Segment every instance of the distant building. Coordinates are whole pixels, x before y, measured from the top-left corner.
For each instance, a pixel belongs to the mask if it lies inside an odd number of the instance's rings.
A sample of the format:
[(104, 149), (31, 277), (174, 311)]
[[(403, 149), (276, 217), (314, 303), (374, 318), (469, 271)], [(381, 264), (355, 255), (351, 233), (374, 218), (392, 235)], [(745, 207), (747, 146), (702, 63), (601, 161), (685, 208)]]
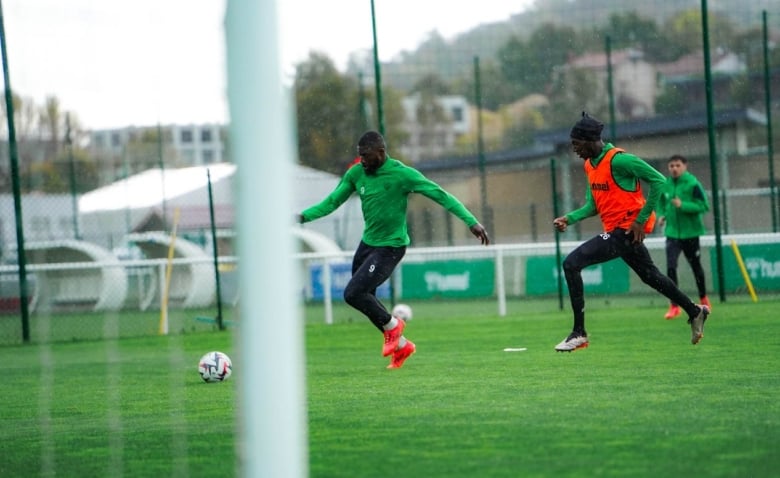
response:
[[(660, 90), (674, 90), (689, 105), (705, 105), (707, 100), (706, 95), (703, 52), (701, 50), (684, 56), (673, 62), (657, 65)], [(737, 54), (718, 48), (710, 56), (710, 68), (712, 75), (711, 92), (714, 104), (731, 105), (737, 100), (734, 89), (735, 84), (734, 79), (741, 75), (746, 75), (748, 71), (745, 61)], [(764, 91), (763, 74), (754, 74), (750, 80), (753, 90)]]
[[(663, 82), (672, 82), (687, 79), (693, 77), (703, 78), (704, 74), (704, 55), (702, 50), (683, 56), (672, 62), (657, 65), (659, 76)], [(719, 47), (711, 56), (711, 63), (710, 70), (715, 75), (720, 74), (733, 75), (747, 72), (747, 66), (744, 61), (735, 53), (726, 51)]]
[[(114, 129), (94, 130), (89, 133), (89, 151), (99, 162), (112, 164), (114, 168), (107, 168), (109, 177), (103, 179), (108, 181), (150, 168), (159, 166), (161, 153), (164, 166), (177, 167), (200, 166), (226, 162), (225, 127), (218, 124), (189, 125), (135, 126)], [(163, 145), (158, 144), (158, 130), (162, 131)]]
[(453, 95), (437, 96), (428, 105), (424, 102), (423, 97), (419, 93), (403, 98), (402, 103), (405, 119), (404, 123), (408, 136), (408, 140), (400, 146), (399, 151), (403, 158), (413, 163), (424, 157), (436, 157), (452, 151), (458, 138), (470, 132), (471, 124), (469, 110), (469, 105), (465, 97)]
[[(660, 64), (651, 63), (645, 60), (642, 50), (630, 48), (613, 52), (609, 58), (612, 70), (612, 82), (617, 120), (628, 120), (653, 117), (656, 113), (655, 106), (657, 97), (665, 87), (672, 85), (678, 88), (689, 103), (696, 103), (702, 100), (704, 89), (701, 84), (704, 77), (704, 58), (701, 50), (682, 57), (672, 62)], [(711, 71), (715, 77), (715, 88), (723, 91), (721, 95), (729, 95), (730, 78), (746, 72), (748, 67), (738, 54), (718, 48), (711, 55)], [(605, 97), (608, 83), (608, 60), (605, 52), (592, 52), (573, 58), (566, 64), (556, 70), (556, 74), (565, 75), (574, 70), (590, 71), (595, 75), (602, 90), (598, 93)]]
[[(586, 188), (581, 159), (571, 151), (570, 126), (536, 132), (534, 144), (517, 149), (489, 152), (484, 155), (485, 182), (489, 208), (489, 214), (481, 214), (481, 178), (478, 173), (480, 157), (476, 154), (424, 160), (414, 166), (453, 194), (480, 217), (497, 243), (516, 243), (554, 240), (556, 232), (550, 226), (551, 218), (581, 205)], [(722, 109), (715, 112), (712, 125), (717, 139), (717, 165), (719, 197), (723, 208), (724, 231), (741, 233), (766, 232), (771, 225), (766, 142), (766, 117), (762, 112), (749, 109)], [(700, 179), (708, 193), (712, 190), (708, 116), (704, 110), (621, 122), (616, 125), (615, 144), (643, 158), (660, 171), (665, 171), (667, 158), (677, 152), (689, 158), (689, 167)], [(452, 228), (449, 212), (439, 210), (425, 198), (412, 197), (409, 204), (409, 226), (413, 247), (471, 244), (474, 239), (466, 228)], [(569, 230), (568, 237), (600, 233), (601, 223), (597, 220), (579, 223)], [(708, 230), (713, 231), (713, 213), (704, 217)], [(554, 203), (551, 199), (555, 187), (557, 191)]]
[[(643, 52), (636, 49), (631, 48), (623, 50), (612, 52), (609, 59), (611, 64), (613, 92), (616, 105), (616, 112), (618, 119), (627, 119), (649, 117), (655, 115), (655, 100), (658, 92), (657, 85), (656, 67), (645, 60)], [(605, 52), (592, 52), (572, 59), (562, 67), (557, 69), (555, 73), (564, 75), (573, 70), (584, 70), (592, 72), (596, 76), (598, 85), (602, 85), (602, 96), (606, 97), (606, 90), (608, 83), (608, 58)]]

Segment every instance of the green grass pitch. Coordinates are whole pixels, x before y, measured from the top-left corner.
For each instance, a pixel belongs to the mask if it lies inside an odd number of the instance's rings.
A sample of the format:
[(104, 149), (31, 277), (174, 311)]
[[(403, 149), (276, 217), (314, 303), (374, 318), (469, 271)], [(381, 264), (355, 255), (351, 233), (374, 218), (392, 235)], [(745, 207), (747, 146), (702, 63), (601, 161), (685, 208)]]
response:
[[(776, 323), (780, 300), (716, 302), (701, 344), (690, 345), (690, 329), (683, 319), (664, 321), (665, 303), (641, 297), (610, 302), (588, 297), (589, 348), (572, 353), (555, 353), (552, 348), (571, 330), (570, 312), (557, 310), (557, 301), (511, 303), (509, 317), (497, 317), (494, 303), (419, 303), (405, 333), (419, 348), (401, 370), (385, 370), (388, 360), (381, 357), (381, 335), (364, 319), (339, 308), (335, 325), (323, 325), (310, 310), (305, 324), (309, 467), (311, 477), (553, 477), (600, 476), (771, 477), (780, 469), (780, 371), (780, 336)], [(195, 371), (199, 356), (215, 348), (237, 356), (238, 341), (231, 331), (0, 348), (4, 370), (2, 418), (0, 476), (238, 476), (236, 401), (242, 370), (234, 357), (234, 376), (224, 384), (205, 384)], [(503, 352), (506, 347), (527, 348), (524, 352)]]

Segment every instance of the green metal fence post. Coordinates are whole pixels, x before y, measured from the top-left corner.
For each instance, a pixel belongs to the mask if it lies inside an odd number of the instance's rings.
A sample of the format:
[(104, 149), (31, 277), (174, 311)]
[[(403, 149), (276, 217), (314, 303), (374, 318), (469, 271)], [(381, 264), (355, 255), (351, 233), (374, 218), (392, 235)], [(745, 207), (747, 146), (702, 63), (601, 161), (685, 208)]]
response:
[(381, 68), (378, 55), (378, 49), (377, 34), (375, 14), (374, 0), (371, 0), (372, 30), (373, 28), (373, 48), (375, 77), (375, 88), (377, 99), (377, 106), (378, 124), (379, 132), (383, 135), (385, 135), (384, 113), (383, 106), (383, 101), (381, 81)]
[(479, 56), (474, 56), (474, 63), (475, 89), (475, 101), (477, 112), (477, 137), (478, 165), (480, 181), (480, 196), (481, 202), (482, 220), (488, 230), (492, 231), (492, 219), (489, 214), (488, 207), (484, 146), (482, 115), (482, 100), (480, 74)]
[[(365, 91), (364, 84), (364, 75), (362, 71), (358, 73), (358, 112), (360, 123), (360, 127), (364, 130), (369, 129), (370, 125), (367, 108), (367, 104)], [(363, 131), (357, 132), (359, 135)]]
[(161, 177), (161, 202), (163, 225), (167, 231), (167, 207), (165, 181), (165, 173), (163, 149), (163, 130), (161, 125), (158, 121), (157, 130), (158, 135), (157, 142), (158, 161)]
[(762, 13), (763, 51), (764, 75), (765, 100), (767, 143), (768, 167), (769, 177), (770, 197), (772, 224), (772, 232), (778, 232), (778, 219), (774, 167), (774, 153), (773, 142), (772, 119), (770, 67), (769, 62), (769, 46), (767, 22), (767, 13), (765, 9)]
[(608, 34), (605, 39), (605, 43), (607, 63), (607, 85), (609, 109), (610, 121), (610, 141), (614, 143), (616, 140), (616, 128), (615, 105), (614, 96), (613, 75), (611, 53), (612, 53), (611, 38)]
[(708, 135), (711, 177), (713, 196), (713, 212), (716, 248), (716, 265), (718, 288), (721, 302), (726, 300), (724, 287), (723, 260), (720, 209), (718, 198), (719, 189), (717, 167), (717, 150), (714, 130), (715, 126), (713, 100), (713, 93), (710, 54), (707, 0), (701, 0), (701, 9), (704, 62), (705, 86), (707, 113)]
[(17, 259), (19, 270), (19, 294), (21, 313), (22, 336), (23, 342), (28, 343), (30, 339), (29, 310), (28, 301), (28, 286), (26, 266), (26, 256), (23, 226), (18, 156), (12, 94), (8, 64), (6, 38), (2, 5), (2, 0), (0, 0), (0, 48), (2, 52), (2, 59), (5, 87), (5, 94), (9, 141), (9, 151), (14, 203), (16, 235), (17, 241)]
[[(378, 54), (378, 48), (377, 33), (375, 11), (374, 0), (371, 0), (371, 13), (373, 36), (373, 48), (375, 79), (375, 87), (377, 106), (377, 113), (378, 127), (380, 134), (385, 135), (385, 128), (383, 102), (381, 79), (381, 67)], [(396, 278), (396, 274), (394, 271), (389, 280), (390, 294), (390, 301), (391, 307), (394, 307), (396, 300), (396, 289), (395, 284)]]
[(216, 293), (217, 315), (216, 319), (219, 330), (224, 330), (225, 327), (223, 321), (221, 291), (221, 280), (219, 270), (217, 237), (216, 233), (212, 186), (210, 171), (207, 167), (207, 182), (211, 232), (212, 240), (213, 262), (215, 274), (216, 286)]
[(81, 239), (78, 222), (78, 204), (77, 197), (76, 176), (75, 165), (72, 142), (71, 129), (70, 114), (66, 113), (66, 143), (69, 165), (70, 195), (71, 193), (72, 211), (73, 232), (75, 240)]
[[(555, 240), (557, 280), (557, 284), (559, 304), (559, 309), (563, 310), (564, 305), (563, 300), (562, 261), (562, 257), (560, 245), (560, 234), (556, 231), (555, 236)], [(551, 158), (550, 161), (551, 183), (552, 197), (553, 215), (555, 218), (559, 217), (557, 185), (557, 174), (555, 158)]]

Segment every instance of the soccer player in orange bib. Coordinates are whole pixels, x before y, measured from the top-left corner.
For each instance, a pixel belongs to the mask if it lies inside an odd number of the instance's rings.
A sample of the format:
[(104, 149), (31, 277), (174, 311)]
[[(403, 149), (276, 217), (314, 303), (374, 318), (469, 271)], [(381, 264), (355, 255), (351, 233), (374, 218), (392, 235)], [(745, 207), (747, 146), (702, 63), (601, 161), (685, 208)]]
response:
[[(555, 351), (568, 352), (587, 347), (589, 342), (585, 326), (585, 304), (581, 271), (586, 267), (620, 258), (647, 284), (678, 305), (688, 314), (688, 322), (691, 327), (691, 343), (697, 345), (703, 336), (703, 328), (710, 311), (706, 305), (697, 305), (679, 289), (671, 279), (658, 270), (643, 242), (647, 233), (651, 232), (655, 221), (654, 211), (667, 178), (644, 160), (602, 140), (603, 123), (583, 111), (581, 119), (573, 126), (570, 134), (572, 150), (582, 159), (589, 186), (583, 206), (553, 220), (553, 226), (562, 233), (570, 225), (597, 214), (602, 221), (603, 232), (578, 246), (564, 259), (563, 266), (574, 317), (573, 331), (555, 347)], [(647, 183), (649, 187), (646, 200), (643, 194), (640, 181)]]

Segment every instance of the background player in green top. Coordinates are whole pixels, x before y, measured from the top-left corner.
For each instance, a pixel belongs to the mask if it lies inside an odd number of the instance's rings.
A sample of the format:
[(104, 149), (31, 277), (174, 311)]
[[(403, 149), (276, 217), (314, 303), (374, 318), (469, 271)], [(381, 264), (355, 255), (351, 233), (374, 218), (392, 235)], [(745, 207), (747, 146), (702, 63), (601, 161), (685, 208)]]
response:
[(418, 171), (387, 155), (385, 141), (381, 134), (375, 131), (369, 131), (362, 135), (358, 143), (358, 154), (361, 159), (360, 165), (348, 169), (335, 189), (321, 202), (304, 210), (298, 219), (302, 224), (331, 214), (354, 193), (359, 194), (365, 227), (362, 238), (353, 257), (352, 277), (344, 291), (344, 298), (349, 305), (366, 315), (384, 335), (383, 357), (392, 355), (389, 368), (400, 368), (406, 359), (415, 352), (415, 345), (403, 336), (405, 322), (392, 316), (376, 297), (376, 289), (391, 276), (392, 272), (403, 257), (410, 240), (407, 230), (406, 214), (409, 193), (419, 193), (435, 201), (463, 221), (474, 235), (486, 246), (490, 242), (487, 231), (467, 208), (456, 198)]
[[(711, 308), (706, 292), (705, 274), (701, 263), (700, 236), (706, 233), (701, 215), (709, 210), (709, 203), (703, 187), (696, 177), (687, 170), (687, 160), (683, 155), (675, 154), (668, 159), (667, 166), (670, 174), (665, 183), (659, 204), (659, 224), (665, 223), (667, 274), (674, 283), (678, 285), (677, 266), (681, 251), (691, 267), (701, 302)], [(677, 317), (680, 313), (680, 306), (672, 301), (664, 317), (668, 320)]]

